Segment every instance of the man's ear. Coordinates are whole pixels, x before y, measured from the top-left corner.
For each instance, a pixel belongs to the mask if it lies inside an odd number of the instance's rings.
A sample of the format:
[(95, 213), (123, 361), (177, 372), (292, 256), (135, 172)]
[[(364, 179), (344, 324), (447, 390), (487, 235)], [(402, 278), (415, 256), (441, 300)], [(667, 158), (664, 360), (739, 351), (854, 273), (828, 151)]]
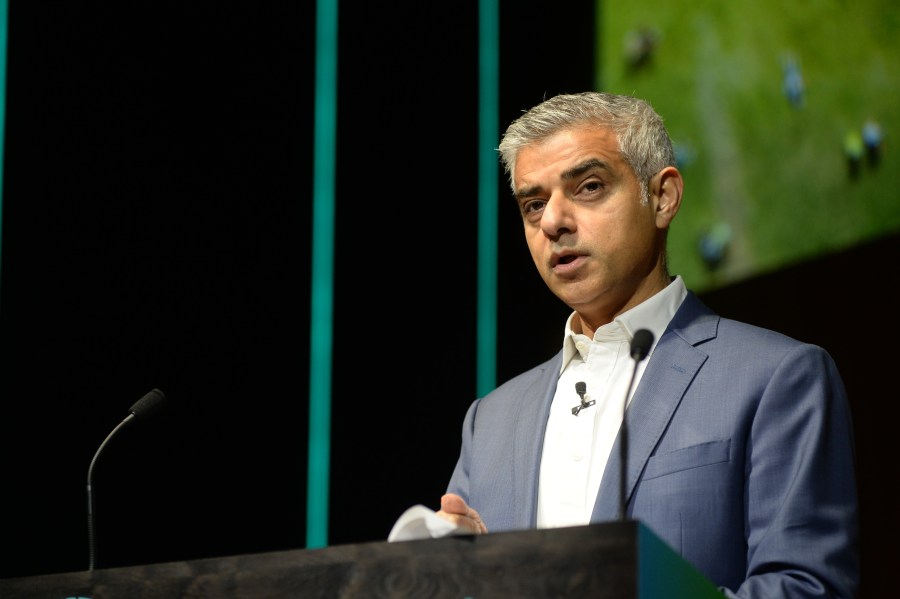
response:
[(659, 228), (666, 229), (674, 218), (680, 208), (683, 190), (683, 178), (677, 168), (669, 166), (660, 171), (651, 182), (651, 195), (656, 199), (656, 223)]

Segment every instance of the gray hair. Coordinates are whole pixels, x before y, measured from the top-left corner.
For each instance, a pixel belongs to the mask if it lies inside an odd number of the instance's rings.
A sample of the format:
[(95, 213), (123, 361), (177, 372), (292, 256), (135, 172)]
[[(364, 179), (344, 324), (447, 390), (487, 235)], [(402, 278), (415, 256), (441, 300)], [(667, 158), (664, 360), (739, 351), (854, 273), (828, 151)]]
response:
[(511, 186), (515, 194), (513, 175), (518, 154), (524, 147), (541, 142), (560, 131), (583, 125), (593, 125), (610, 129), (617, 135), (621, 156), (634, 172), (641, 186), (641, 197), (646, 202), (649, 198), (648, 183), (653, 176), (667, 166), (675, 166), (675, 156), (672, 143), (662, 119), (646, 101), (629, 96), (598, 92), (557, 95), (524, 112), (520, 117), (511, 123), (502, 137), (498, 150), (505, 172), (509, 175)]

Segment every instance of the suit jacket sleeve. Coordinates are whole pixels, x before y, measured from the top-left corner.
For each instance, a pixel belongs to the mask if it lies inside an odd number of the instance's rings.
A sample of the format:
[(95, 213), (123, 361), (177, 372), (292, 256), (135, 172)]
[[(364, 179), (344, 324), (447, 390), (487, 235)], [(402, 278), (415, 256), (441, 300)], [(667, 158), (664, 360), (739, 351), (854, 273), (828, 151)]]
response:
[(746, 485), (745, 494), (746, 510), (747, 578), (736, 592), (736, 597), (852, 597), (857, 587), (857, 502), (850, 412), (843, 384), (830, 357), (819, 348), (802, 344), (785, 356), (762, 395), (745, 450)]

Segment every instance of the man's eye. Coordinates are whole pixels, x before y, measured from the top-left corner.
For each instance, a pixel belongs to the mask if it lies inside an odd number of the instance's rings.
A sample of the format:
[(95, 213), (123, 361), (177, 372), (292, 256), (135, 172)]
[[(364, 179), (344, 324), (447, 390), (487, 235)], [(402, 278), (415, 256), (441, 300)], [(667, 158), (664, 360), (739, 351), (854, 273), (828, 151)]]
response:
[(522, 211), (524, 215), (532, 214), (541, 210), (542, 210), (546, 203), (545, 201), (541, 200), (532, 200), (525, 202), (522, 206)]
[(582, 188), (584, 192), (592, 193), (600, 191), (603, 189), (603, 184), (598, 181), (589, 181), (584, 184)]

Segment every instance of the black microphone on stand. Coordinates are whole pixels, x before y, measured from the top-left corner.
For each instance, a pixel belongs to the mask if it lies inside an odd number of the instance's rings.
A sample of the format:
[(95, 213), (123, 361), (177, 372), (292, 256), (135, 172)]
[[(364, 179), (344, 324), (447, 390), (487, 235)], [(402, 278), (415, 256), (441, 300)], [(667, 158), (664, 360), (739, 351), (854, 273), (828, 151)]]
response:
[(90, 463), (87, 476), (87, 507), (89, 551), (89, 570), (93, 571), (95, 563), (94, 501), (92, 490), (93, 473), (98, 457), (112, 437), (127, 424), (137, 417), (145, 418), (156, 412), (163, 407), (166, 401), (166, 395), (158, 389), (153, 389), (136, 402), (129, 410), (129, 414), (112, 430), (99, 447)]
[(646, 329), (639, 329), (633, 336), (630, 348), (630, 354), (634, 362), (634, 366), (631, 378), (623, 400), (622, 423), (620, 431), (620, 455), (621, 465), (619, 485), (619, 520), (624, 521), (626, 517), (626, 492), (628, 472), (628, 431), (626, 414), (628, 399), (636, 377), (639, 363), (647, 357), (654, 340), (654, 334)]

